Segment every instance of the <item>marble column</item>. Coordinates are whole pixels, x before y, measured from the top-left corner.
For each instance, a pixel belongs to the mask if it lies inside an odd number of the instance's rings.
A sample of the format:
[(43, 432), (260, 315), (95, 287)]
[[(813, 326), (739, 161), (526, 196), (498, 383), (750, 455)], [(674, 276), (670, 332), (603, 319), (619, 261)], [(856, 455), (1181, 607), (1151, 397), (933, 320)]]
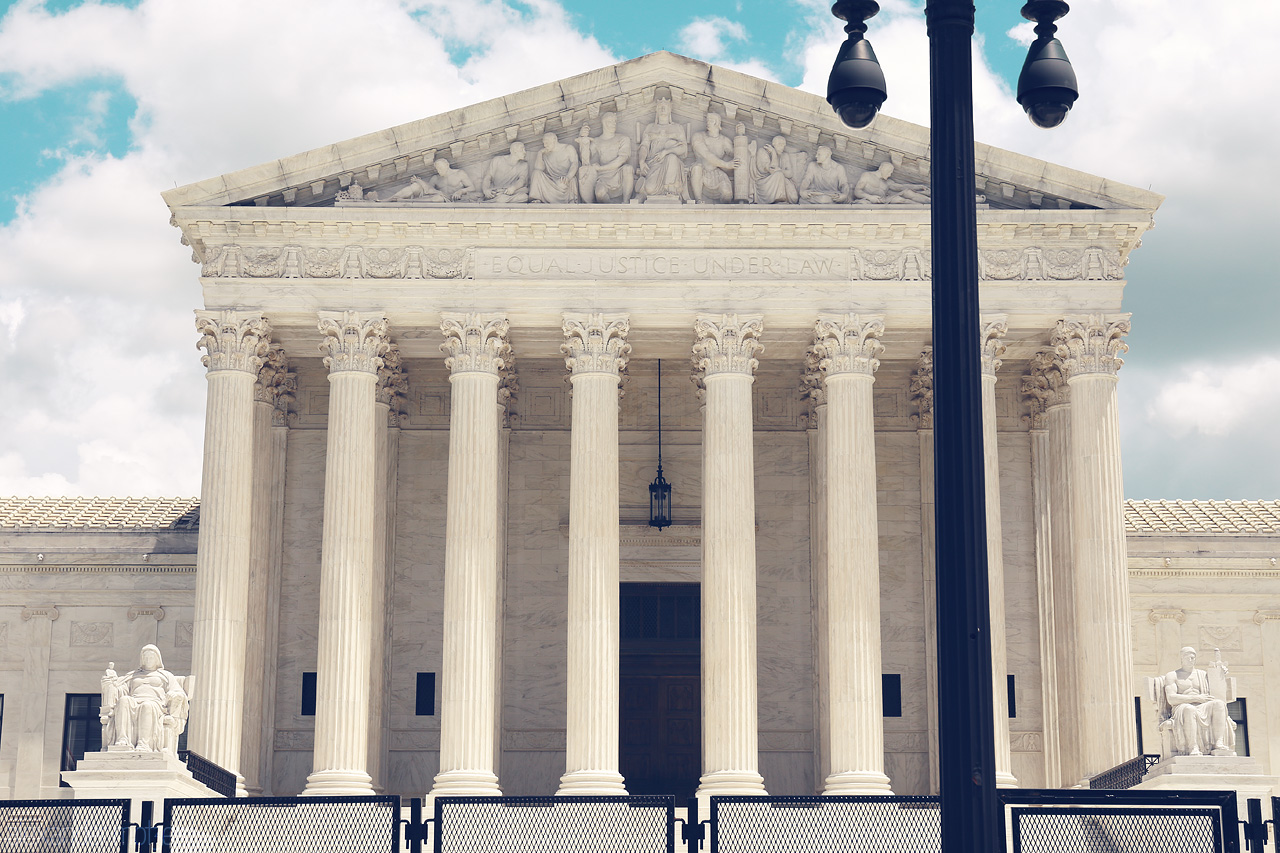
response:
[(400, 404), (407, 392), (407, 382), (398, 345), (391, 343), (382, 357), (383, 365), (378, 371), (375, 389), (375, 415), (374, 420), (375, 470), (374, 499), (375, 503), (373, 572), (371, 580), (371, 626), (369, 736), (367, 768), (375, 791), (382, 792), (385, 783), (383, 772), (386, 750), (386, 729), (388, 722), (388, 697), (391, 689), (388, 655), (391, 612), (388, 585), (392, 569), (389, 563), (389, 532), (393, 523), (392, 507), (395, 490), (395, 455), (391, 451), (392, 435), (399, 431), (391, 426), (400, 411)]
[(990, 618), (992, 657), (992, 675), (995, 734), (996, 781), (998, 787), (1017, 787), (1017, 781), (1012, 772), (1008, 709), (1005, 599), (996, 398), (996, 376), (1005, 347), (1001, 340), (1008, 329), (1005, 315), (989, 315), (982, 318), (981, 339), (982, 383), (982, 413)]
[(1044, 352), (1034, 355), (1022, 388), (1030, 403), (1033, 487), (1036, 495), (1036, 539), (1037, 575), (1041, 614), (1042, 701), (1045, 712), (1046, 783), (1052, 787), (1075, 785), (1080, 779), (1078, 751), (1081, 724), (1076, 700), (1077, 686), (1071, 518), (1071, 449), (1069, 389), (1053, 352)]
[(827, 516), (826, 424), (827, 420), (826, 398), (818, 355), (811, 349), (807, 354), (801, 389), (811, 408), (808, 419), (808, 436), (810, 497), (810, 560), (812, 619), (811, 640), (813, 644), (815, 681), (814, 702), (815, 737), (814, 744), (814, 761), (818, 771), (816, 780), (819, 793), (830, 771), (830, 741), (829, 660), (827, 638), (827, 567), (828, 563)]
[[(60, 611), (52, 605), (22, 607), (21, 617), (26, 626), (21, 642), (22, 668), (21, 684), (22, 688), (21, 704), (11, 699), (11, 708), (16, 709), (19, 728), (13, 778), (12, 795), (14, 799), (44, 799), (45, 750), (52, 637), (52, 623), (60, 617)], [(56, 775), (49, 781), (56, 792), (59, 779)]]
[(830, 708), (830, 769), (822, 792), (827, 795), (892, 794), (888, 778), (884, 772), (884, 755), (877, 493), (872, 390), (884, 326), (881, 317), (821, 316), (816, 323), (813, 349), (822, 372), (827, 406), (827, 582), (828, 687)]
[(630, 349), (626, 339), (630, 322), (625, 314), (591, 314), (566, 314), (563, 319), (564, 353), (572, 387), (568, 591), (566, 770), (557, 793), (561, 795), (624, 795), (626, 791), (619, 769), (619, 448), (619, 387)]
[(925, 609), (924, 613), (926, 718), (929, 768), (929, 792), (936, 794), (940, 789), (939, 742), (939, 715), (936, 586), (934, 439), (933, 422), (933, 350), (927, 346), (919, 357), (909, 385), (909, 395), (918, 410), (911, 418), (916, 427), (919, 444), (921, 511), (922, 586)]
[[(1280, 659), (1280, 609), (1269, 609), (1257, 609), (1252, 620), (1259, 626), (1261, 643), (1260, 652), (1260, 660), (1273, 662)], [(1280, 667), (1272, 665), (1263, 667), (1262, 678), (1262, 685), (1264, 692), (1264, 707), (1270, 709), (1280, 708)], [(1267, 772), (1273, 775), (1280, 775), (1280, 737), (1273, 736), (1266, 738)], [(1267, 730), (1275, 732), (1274, 722), (1277, 718), (1276, 710), (1272, 710), (1266, 721)], [(1148, 747), (1147, 752), (1156, 752), (1154, 748)]]
[(383, 355), (389, 346), (387, 322), (381, 313), (320, 312), (318, 326), (330, 382), (321, 559), (316, 708), (313, 766), (303, 793), (307, 795), (357, 795), (374, 793), (368, 768), (370, 705), (370, 658), (372, 651), (372, 581), (375, 571), (375, 539), (386, 534), (376, 529), (376, 505), (384, 497), (376, 492), (375, 387)]
[(1072, 512), (1079, 701), (1081, 725), (1081, 774), (1090, 777), (1137, 755), (1133, 708), (1131, 625), (1123, 513), (1123, 493), (1116, 377), (1127, 347), (1121, 339), (1130, 330), (1129, 315), (1106, 317), (1094, 315), (1060, 319), (1052, 341), (1070, 388), (1072, 435)]
[(191, 699), (189, 748), (236, 775), (238, 796), (246, 794), (240, 768), (252, 528), (254, 421), (253, 387), (269, 346), (270, 327), (260, 314), (244, 310), (197, 311), (196, 326), (202, 336), (197, 346), (207, 352), (201, 359), (207, 370), (207, 394), (193, 634), (192, 671), (200, 687)]
[(499, 536), (497, 489), (500, 433), (498, 397), (500, 375), (510, 355), (507, 319), (498, 315), (446, 313), (442, 322), (451, 386), (451, 410), (445, 560), (444, 640), (442, 670), (440, 771), (434, 781), (431, 796), (501, 795), (495, 769)]
[(758, 715), (756, 637), (756, 577), (752, 386), (764, 323), (759, 315), (700, 315), (695, 319), (694, 373), (704, 395), (702, 543), (702, 633), (703, 773), (697, 793), (700, 798), (721, 795), (762, 795), (766, 793), (758, 767)]
[(268, 627), (271, 622), (270, 609), (278, 603), (271, 594), (273, 527), (276, 515), (273, 498), (274, 450), (272, 427), (277, 395), (288, 372), (287, 359), (281, 346), (273, 343), (268, 350), (254, 386), (253, 432), (252, 510), (249, 579), (249, 604), (247, 617), (241, 758), (241, 768), (248, 796), (262, 796), (268, 765), (264, 743), (264, 721), (268, 695), (274, 692), (274, 684), (268, 684), (267, 671), (275, 669), (267, 659)]

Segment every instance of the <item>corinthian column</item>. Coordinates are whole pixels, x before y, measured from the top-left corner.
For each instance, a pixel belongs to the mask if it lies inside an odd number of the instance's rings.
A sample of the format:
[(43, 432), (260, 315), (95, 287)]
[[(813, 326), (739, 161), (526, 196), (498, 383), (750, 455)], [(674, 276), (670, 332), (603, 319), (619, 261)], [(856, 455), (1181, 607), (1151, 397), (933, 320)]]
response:
[(1002, 530), (996, 402), (996, 376), (1005, 347), (1001, 340), (1007, 330), (1007, 319), (1003, 314), (983, 317), (981, 335), (982, 387), (982, 413), (990, 620), (990, 633), (992, 652), (993, 707), (995, 728), (996, 781), (998, 787), (1017, 787), (1017, 781), (1012, 773), (1008, 715), (1007, 662)]
[(940, 783), (939, 746), (938, 668), (935, 524), (936, 520), (934, 458), (933, 403), (933, 347), (926, 347), (920, 354), (910, 380), (909, 395), (918, 410), (912, 419), (917, 429), (920, 468), (922, 569), (924, 594), (925, 678), (927, 741), (929, 764), (929, 792), (937, 793)]
[(564, 795), (623, 795), (627, 792), (618, 769), (619, 675), (619, 478), (618, 423), (619, 385), (631, 346), (625, 342), (630, 325), (626, 314), (565, 314), (563, 322), (564, 352), (572, 386), (572, 412), (568, 573), (568, 641), (566, 770), (557, 793)]
[(694, 323), (693, 367), (704, 392), (702, 547), (702, 643), (703, 773), (697, 793), (700, 798), (721, 795), (761, 795), (766, 793), (758, 769), (756, 618), (756, 579), (752, 383), (763, 325), (760, 316), (700, 315)]
[(1098, 315), (1060, 319), (1052, 341), (1071, 392), (1072, 516), (1079, 702), (1081, 725), (1081, 774), (1089, 777), (1137, 755), (1133, 715), (1131, 627), (1123, 516), (1123, 493), (1117, 395), (1117, 373), (1127, 346), (1121, 339), (1131, 329), (1128, 314), (1108, 318)]
[(268, 765), (262, 748), (268, 695), (274, 694), (274, 661), (269, 661), (267, 641), (272, 609), (277, 604), (273, 582), (273, 527), (277, 517), (273, 476), (277, 474), (272, 429), (277, 400), (289, 375), (287, 358), (281, 345), (273, 344), (268, 350), (254, 387), (251, 549), (244, 688), (244, 717), (240, 766), (249, 796), (261, 796)]
[(501, 795), (494, 767), (496, 724), (497, 611), (499, 519), (497, 488), (499, 456), (499, 379), (510, 356), (507, 319), (498, 315), (445, 313), (441, 327), (445, 337), (446, 367), (451, 371), (451, 406), (445, 561), (444, 641), (443, 653), (440, 766), (431, 795)]
[(1081, 779), (1078, 756), (1080, 725), (1077, 703), (1076, 641), (1071, 535), (1071, 445), (1068, 385), (1052, 352), (1041, 352), (1033, 357), (1021, 391), (1029, 399), (1033, 486), (1035, 497), (1037, 575), (1041, 616), (1040, 629), (1046, 779), (1051, 787), (1073, 785)]
[(822, 792), (827, 795), (892, 794), (884, 768), (884, 752), (876, 478), (872, 390), (884, 326), (882, 317), (820, 316), (815, 329), (814, 353), (818, 356), (826, 394), (827, 572), (827, 632), (830, 770)]
[(383, 354), (388, 349), (387, 321), (381, 314), (320, 312), (318, 328), (325, 337), (321, 346), (330, 381), (322, 540), (316, 716), (312, 773), (308, 776), (304, 795), (356, 795), (373, 793), (368, 767), (370, 708), (370, 658), (372, 650), (372, 579), (374, 575), (375, 537), (386, 535), (376, 529), (376, 502), (384, 498), (376, 492), (375, 385)]
[(238, 795), (245, 795), (243, 778), (239, 773), (243, 724), (243, 698), (251, 550), (253, 445), (253, 387), (269, 345), (270, 326), (259, 313), (225, 310), (196, 312), (196, 327), (202, 336), (197, 346), (207, 351), (201, 361), (207, 369), (207, 398), (193, 639), (192, 668), (200, 686), (192, 700), (189, 742), (194, 751), (236, 774)]

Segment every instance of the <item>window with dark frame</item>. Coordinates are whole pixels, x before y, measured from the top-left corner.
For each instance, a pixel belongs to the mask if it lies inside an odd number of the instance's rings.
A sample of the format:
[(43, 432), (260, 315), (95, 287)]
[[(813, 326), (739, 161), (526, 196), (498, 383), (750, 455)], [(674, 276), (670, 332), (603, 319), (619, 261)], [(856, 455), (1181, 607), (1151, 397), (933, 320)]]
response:
[[(65, 708), (60, 769), (64, 771), (73, 771), (86, 753), (100, 751), (102, 747), (102, 728), (99, 718), (101, 699), (101, 693), (83, 694), (68, 693), (65, 698)], [(59, 782), (62, 787), (70, 787), (64, 782)]]
[(1228, 717), (1236, 723), (1236, 733), (1235, 750), (1238, 756), (1246, 756), (1250, 755), (1249, 745), (1246, 699), (1239, 698), (1235, 701), (1227, 704)]
[(1135, 722), (1137, 739), (1138, 755), (1145, 755), (1143, 745), (1142, 716), (1142, 710), (1141, 697), (1134, 696)]
[(883, 716), (888, 717), (902, 717), (901, 687), (901, 674), (882, 674), (882, 694)]
[(415, 715), (420, 716), (435, 716), (435, 696), (436, 674), (432, 672), (418, 672), (416, 678)]
[(313, 672), (302, 672), (302, 689), (299, 716), (314, 716), (316, 712), (316, 695), (317, 687), (316, 682), (317, 674)]
[(1012, 674), (1007, 674), (1007, 690), (1008, 718), (1016, 718), (1016, 697), (1015, 676)]

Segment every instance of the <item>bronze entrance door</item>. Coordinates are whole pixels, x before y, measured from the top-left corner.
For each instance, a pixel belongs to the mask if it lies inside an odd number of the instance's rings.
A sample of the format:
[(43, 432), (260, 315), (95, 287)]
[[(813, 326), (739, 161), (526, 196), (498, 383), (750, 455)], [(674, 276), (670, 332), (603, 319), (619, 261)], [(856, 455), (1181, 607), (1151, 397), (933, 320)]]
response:
[(682, 799), (693, 795), (701, 772), (700, 602), (699, 584), (623, 583), (621, 587), (620, 769), (630, 794), (672, 794)]

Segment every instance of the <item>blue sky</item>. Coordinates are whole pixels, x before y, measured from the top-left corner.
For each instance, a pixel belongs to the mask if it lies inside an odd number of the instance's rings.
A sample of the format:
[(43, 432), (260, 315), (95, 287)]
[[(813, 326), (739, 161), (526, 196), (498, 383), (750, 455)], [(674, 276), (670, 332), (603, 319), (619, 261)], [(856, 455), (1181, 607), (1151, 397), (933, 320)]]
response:
[[(0, 422), (0, 494), (194, 494), (198, 489), (204, 382), (192, 348), (190, 309), (201, 301), (195, 270), (167, 221), (159, 191), (664, 49), (820, 93), (841, 33), (826, 0), (648, 0), (643, 4), (586, 0), (12, 0), (0, 3)], [(1022, 24), (1018, 0), (979, 1), (974, 116), (979, 140), (1168, 196), (1127, 270), (1126, 307), (1135, 317), (1121, 388), (1126, 491), (1131, 498), (1280, 498), (1280, 286), (1272, 257), (1280, 176), (1273, 152), (1280, 130), (1278, 112), (1257, 106), (1280, 102), (1270, 34), (1280, 28), (1280, 2), (1239, 0), (1208, 15), (1192, 0), (1098, 0), (1074, 4), (1059, 31), (1080, 75), (1082, 98), (1064, 127), (1049, 133), (1030, 127), (1011, 95), (1026, 47), (1009, 32)], [(921, 0), (883, 0), (868, 33), (888, 77), (888, 115), (927, 123), (927, 52)]]

